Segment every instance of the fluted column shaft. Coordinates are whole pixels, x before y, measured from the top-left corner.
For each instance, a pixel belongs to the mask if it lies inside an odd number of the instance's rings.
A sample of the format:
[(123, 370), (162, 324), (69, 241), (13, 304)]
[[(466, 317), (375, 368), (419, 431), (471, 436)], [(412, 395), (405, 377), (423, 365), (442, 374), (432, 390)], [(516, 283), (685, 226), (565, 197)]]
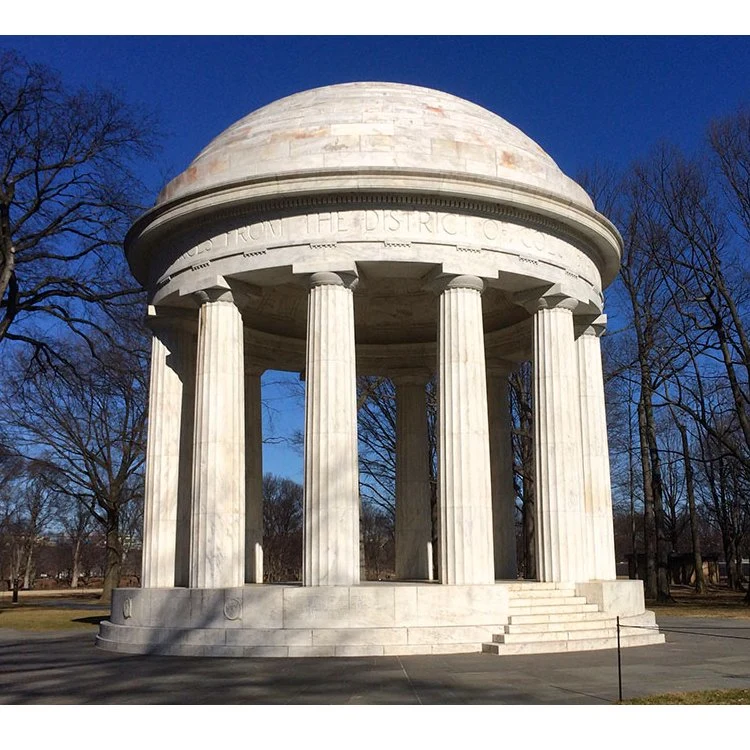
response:
[(442, 584), (484, 584), (494, 582), (494, 573), (488, 413), (481, 294), (484, 285), (480, 278), (469, 276), (459, 276), (452, 279), (440, 295), (439, 308), (439, 338), (438, 342), (439, 400), (438, 426), (439, 438), (438, 480), (439, 496), (440, 579)]
[(316, 273), (311, 276), (308, 307), (306, 374), (304, 472), (304, 519), (303, 584), (307, 586), (332, 585), (351, 585), (359, 582), (359, 505), (353, 292), (338, 275), (333, 273)]
[(581, 413), (582, 457), (583, 488), (587, 542), (587, 557), (586, 572), (589, 579), (616, 580), (616, 569), (608, 444), (600, 340), (605, 326), (603, 317), (584, 329), (576, 342)]
[(144, 534), (142, 560), (142, 584), (144, 588), (169, 587), (186, 584), (180, 579), (180, 553), (185, 547), (179, 538), (181, 530), (178, 519), (185, 504), (189, 508), (190, 472), (181, 459), (184, 443), (185, 427), (192, 425), (192, 403), (185, 405), (185, 394), (193, 395), (191, 383), (194, 369), (194, 348), (191, 335), (163, 321), (154, 320), (152, 324), (153, 329), (149, 400), (149, 414), (144, 502)]
[(263, 484), (262, 451), (262, 423), (261, 378), (262, 370), (246, 366), (245, 373), (245, 516), (245, 583), (263, 583)]
[(538, 576), (541, 581), (585, 581), (585, 541), (583, 511), (583, 486), (581, 472), (581, 450), (579, 392), (572, 312), (576, 304), (574, 300), (564, 298), (541, 301), (533, 320), (533, 374), (536, 509), (537, 513), (537, 558)]
[(426, 377), (401, 375), (393, 378), (396, 389), (396, 506), (395, 529), (395, 565), (397, 579), (430, 579), (428, 548), (432, 537), (430, 497), (429, 448), (428, 438), (426, 392)]
[(513, 456), (511, 426), (511, 416), (508, 389), (508, 380), (509, 368), (495, 366), (488, 368), (488, 393), (492, 502), (493, 538), (495, 580), (517, 579), (515, 520), (515, 493), (513, 477)]
[(222, 290), (211, 290), (202, 294), (199, 318), (196, 387), (190, 586), (196, 588), (216, 588), (240, 586), (244, 583), (245, 471), (244, 431), (243, 332), (241, 316), (229, 293)]

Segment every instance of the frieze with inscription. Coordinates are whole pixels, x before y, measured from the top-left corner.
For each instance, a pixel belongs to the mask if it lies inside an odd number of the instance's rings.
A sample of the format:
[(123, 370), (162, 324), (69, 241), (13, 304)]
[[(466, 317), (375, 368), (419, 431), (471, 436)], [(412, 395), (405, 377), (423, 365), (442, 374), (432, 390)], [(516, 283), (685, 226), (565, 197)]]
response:
[(243, 255), (247, 258), (267, 255), (272, 256), (275, 249), (307, 246), (324, 253), (345, 243), (381, 241), (384, 247), (407, 247), (423, 244), (447, 245), (464, 252), (497, 251), (533, 257), (537, 255), (560, 261), (577, 272), (587, 275), (596, 274), (593, 263), (562, 240), (532, 228), (484, 216), (431, 210), (369, 209), (351, 209), (311, 213), (261, 220), (221, 232), (182, 251), (173, 253), (178, 258), (165, 272), (172, 274), (189, 269), (204, 268), (204, 264), (226, 256)]

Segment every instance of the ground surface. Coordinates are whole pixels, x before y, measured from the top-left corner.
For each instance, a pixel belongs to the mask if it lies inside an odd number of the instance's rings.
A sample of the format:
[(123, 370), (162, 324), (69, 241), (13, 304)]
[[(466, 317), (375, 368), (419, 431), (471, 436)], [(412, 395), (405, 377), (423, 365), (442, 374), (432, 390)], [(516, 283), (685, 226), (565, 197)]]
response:
[(745, 705), (750, 704), (750, 690), (729, 690), (703, 691), (665, 694), (630, 700), (626, 703), (637, 705)]
[[(95, 627), (90, 624), (88, 632), (29, 633), (0, 628), (0, 703), (169, 704), (609, 704), (618, 701), (617, 663), (615, 650), (548, 655), (500, 657), (484, 654), (334, 659), (237, 659), (114, 655), (93, 647)], [(623, 694), (625, 700), (655, 694), (702, 690), (750, 689), (750, 622), (709, 618), (659, 617), (660, 624), (666, 631), (666, 645), (622, 650)]]
[(0, 629), (9, 629), (26, 632), (40, 632), (74, 630), (91, 632), (102, 619), (106, 619), (110, 608), (98, 601), (99, 592), (22, 592), (19, 596), (19, 602), (13, 603), (10, 596), (0, 597)]
[(672, 585), (671, 592), (674, 602), (667, 604), (657, 604), (653, 602), (647, 602), (647, 608), (655, 612), (657, 617), (668, 616), (712, 617), (750, 619), (750, 606), (745, 605), (745, 593), (730, 590), (723, 586), (709, 586), (706, 594), (696, 594), (692, 587)]

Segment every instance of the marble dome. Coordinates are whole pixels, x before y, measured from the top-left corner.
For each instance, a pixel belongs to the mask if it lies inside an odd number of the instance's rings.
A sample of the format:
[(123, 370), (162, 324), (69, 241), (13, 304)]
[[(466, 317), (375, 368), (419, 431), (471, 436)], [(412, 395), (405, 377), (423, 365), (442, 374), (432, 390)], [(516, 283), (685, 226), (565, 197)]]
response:
[(554, 161), (539, 145), (506, 120), (480, 106), (450, 94), (423, 87), (396, 83), (358, 82), (327, 86), (297, 93), (263, 107), (240, 119), (208, 144), (184, 172), (170, 182), (160, 194), (156, 205), (225, 186), (309, 172), (343, 173), (366, 170), (419, 175), (440, 173), (527, 187), (593, 210), (592, 201), (582, 188), (562, 172)]

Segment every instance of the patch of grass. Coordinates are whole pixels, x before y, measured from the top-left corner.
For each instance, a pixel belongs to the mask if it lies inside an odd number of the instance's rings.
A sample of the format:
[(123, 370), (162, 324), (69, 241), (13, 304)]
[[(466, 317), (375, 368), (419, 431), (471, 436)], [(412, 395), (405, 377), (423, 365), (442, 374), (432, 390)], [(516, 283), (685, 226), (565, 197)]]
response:
[(744, 603), (745, 593), (733, 591), (725, 587), (711, 586), (705, 594), (696, 594), (693, 588), (688, 586), (672, 586), (671, 590), (674, 602), (665, 604), (653, 602), (647, 602), (647, 608), (655, 612), (657, 616), (711, 617), (716, 618), (750, 619), (750, 607)]
[[(27, 590), (21, 589), (19, 592), (19, 599), (26, 601), (33, 599), (73, 599), (77, 600), (86, 599), (97, 599), (103, 591), (99, 588), (79, 588), (77, 589), (71, 589)], [(10, 602), (12, 599), (12, 591), (5, 590), (0, 592), (0, 605), (4, 602)]]
[(101, 620), (108, 618), (109, 612), (108, 608), (94, 609), (79, 609), (25, 606), (0, 606), (0, 628), (31, 632), (39, 632), (63, 630), (93, 630)]
[(623, 704), (638, 705), (750, 705), (750, 689), (732, 689), (728, 690), (712, 690), (663, 694), (623, 701)]
[(673, 605), (667, 604), (647, 604), (647, 608), (653, 611), (657, 616), (666, 616), (708, 618), (743, 619), (750, 619), (750, 608), (742, 606), (734, 607), (692, 606), (678, 603)]

